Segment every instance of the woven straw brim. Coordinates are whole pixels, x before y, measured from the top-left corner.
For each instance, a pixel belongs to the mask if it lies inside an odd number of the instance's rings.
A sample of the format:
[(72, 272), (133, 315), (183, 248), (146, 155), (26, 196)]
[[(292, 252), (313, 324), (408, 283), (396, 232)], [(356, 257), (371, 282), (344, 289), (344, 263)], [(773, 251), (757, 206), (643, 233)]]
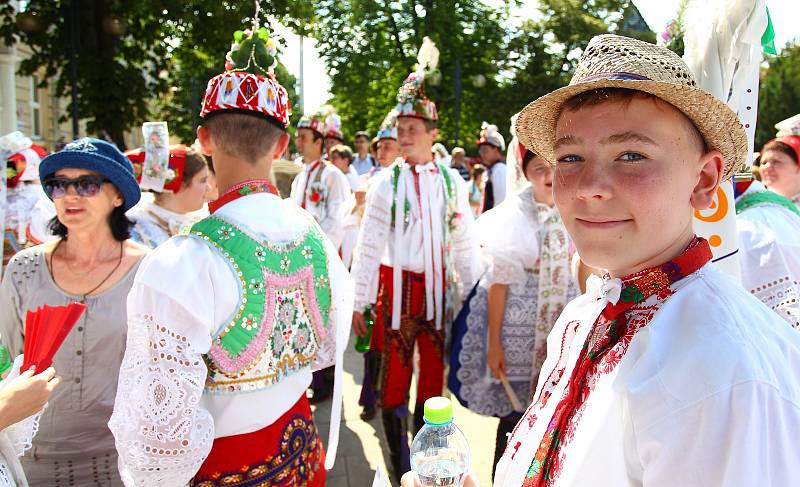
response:
[(721, 152), (724, 158), (723, 181), (729, 179), (739, 168), (743, 167), (748, 150), (746, 133), (738, 117), (725, 103), (703, 90), (683, 85), (646, 80), (608, 80), (603, 79), (564, 87), (539, 98), (528, 105), (521, 111), (516, 123), (516, 134), (523, 145), (549, 162), (555, 164), (554, 149), (556, 123), (560, 114), (563, 103), (578, 94), (595, 89), (606, 88), (624, 88), (649, 93), (671, 104), (686, 115), (696, 126), (710, 149), (715, 149)]

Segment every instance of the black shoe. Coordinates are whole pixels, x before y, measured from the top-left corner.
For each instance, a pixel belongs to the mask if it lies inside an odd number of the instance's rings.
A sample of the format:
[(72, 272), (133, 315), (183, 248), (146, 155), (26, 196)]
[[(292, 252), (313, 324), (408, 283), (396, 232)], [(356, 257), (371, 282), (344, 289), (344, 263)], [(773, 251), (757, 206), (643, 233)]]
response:
[(318, 404), (327, 400), (332, 397), (332, 389), (328, 388), (322, 389), (311, 389), (312, 393), (309, 398), (309, 403), (313, 405)]
[(364, 407), (361, 413), (360, 414), (360, 419), (364, 421), (369, 421), (375, 418), (376, 414), (376, 409), (373, 405), (369, 407)]

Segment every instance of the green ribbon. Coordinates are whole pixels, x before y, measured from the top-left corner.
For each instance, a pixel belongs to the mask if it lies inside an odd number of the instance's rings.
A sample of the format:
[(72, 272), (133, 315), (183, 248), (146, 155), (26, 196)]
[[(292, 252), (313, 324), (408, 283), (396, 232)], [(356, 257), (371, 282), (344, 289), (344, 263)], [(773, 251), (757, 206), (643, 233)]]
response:
[(742, 196), (736, 204), (736, 210), (737, 214), (751, 207), (771, 205), (783, 207), (797, 215), (800, 216), (800, 209), (789, 199), (778, 194), (768, 191), (761, 191)]
[(768, 23), (766, 28), (762, 36), (761, 41), (762, 48), (764, 53), (773, 55), (777, 55), (777, 50), (774, 41), (775, 37), (775, 33), (768, 7), (766, 7)]

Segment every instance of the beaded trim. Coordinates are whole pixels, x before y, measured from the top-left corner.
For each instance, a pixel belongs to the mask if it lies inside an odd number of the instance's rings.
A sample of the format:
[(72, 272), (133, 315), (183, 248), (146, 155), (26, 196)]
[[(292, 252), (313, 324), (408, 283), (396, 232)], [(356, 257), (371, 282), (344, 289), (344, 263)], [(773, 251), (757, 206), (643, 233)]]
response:
[[(220, 217), (212, 216), (193, 225), (190, 235), (203, 240), (229, 262), (236, 275), (240, 291), (240, 303), (234, 316), (214, 338), (209, 356), (209, 368), (239, 382), (273, 381), (297, 366), (306, 364), (313, 360), (317, 347), (309, 357), (297, 350), (271, 350), (278, 360), (269, 368), (276, 371), (258, 379), (243, 379), (243, 373), (255, 367), (272, 347), (266, 346), (273, 331), (279, 293), (296, 295), (300, 307), (306, 311), (312, 340), (318, 344), (322, 342), (328, 329), (332, 296), (328, 274), (328, 263), (322, 237), (315, 226), (310, 226), (308, 231), (290, 243), (278, 244), (258, 241), (242, 229)], [(292, 347), (293, 341), (284, 341), (283, 347)], [(296, 312), (291, 319), (296, 319)]]

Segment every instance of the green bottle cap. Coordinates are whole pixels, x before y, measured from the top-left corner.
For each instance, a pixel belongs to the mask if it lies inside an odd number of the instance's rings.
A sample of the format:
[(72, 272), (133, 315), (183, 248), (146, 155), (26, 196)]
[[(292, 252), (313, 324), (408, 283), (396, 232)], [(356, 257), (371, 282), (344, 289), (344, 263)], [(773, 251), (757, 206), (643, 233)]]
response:
[(452, 422), (453, 418), (453, 413), (451, 401), (447, 398), (438, 396), (427, 399), (424, 404), (424, 418), (427, 423), (438, 425), (446, 424)]

